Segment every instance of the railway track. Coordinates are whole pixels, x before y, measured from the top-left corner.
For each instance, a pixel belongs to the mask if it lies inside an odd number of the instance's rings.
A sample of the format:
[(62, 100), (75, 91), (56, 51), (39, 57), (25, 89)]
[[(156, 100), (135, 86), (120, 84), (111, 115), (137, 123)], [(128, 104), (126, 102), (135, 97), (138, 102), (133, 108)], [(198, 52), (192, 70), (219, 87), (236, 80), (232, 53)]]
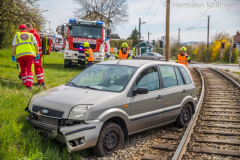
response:
[[(224, 159), (231, 160), (240, 159), (240, 89), (240, 85), (235, 82), (231, 78), (219, 71), (212, 69), (199, 69), (198, 72), (203, 75), (205, 84), (203, 87), (202, 94), (196, 93), (200, 96), (199, 100), (198, 109), (188, 127), (177, 133), (170, 131), (166, 131), (166, 134), (160, 138), (167, 139), (165, 143), (158, 144), (156, 143), (151, 146), (152, 149), (159, 150), (161, 154), (154, 155), (150, 154), (145, 154), (142, 159), (146, 160), (177, 159)], [(191, 71), (193, 77), (196, 76), (196, 72)], [(194, 83), (198, 85), (199, 81)]]
[[(151, 149), (153, 154), (147, 154), (147, 153), (143, 155), (142, 160), (166, 160), (171, 159), (176, 151), (179, 144), (187, 128), (177, 128), (172, 125), (173, 126), (169, 126), (163, 127), (164, 131), (164, 133), (158, 137), (160, 138), (158, 139), (156, 139), (155, 143), (152, 144)], [(202, 89), (202, 80), (201, 75), (198, 70), (194, 69), (190, 69), (191, 74), (194, 80), (195, 85), (197, 89), (197, 96), (199, 100), (200, 98), (200, 97)]]

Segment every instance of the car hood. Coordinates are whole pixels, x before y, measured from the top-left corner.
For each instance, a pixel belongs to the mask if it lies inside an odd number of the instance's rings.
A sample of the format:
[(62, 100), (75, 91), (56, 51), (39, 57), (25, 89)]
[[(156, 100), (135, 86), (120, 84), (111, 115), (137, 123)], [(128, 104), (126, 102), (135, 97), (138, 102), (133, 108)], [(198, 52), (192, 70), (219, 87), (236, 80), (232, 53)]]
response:
[(74, 106), (81, 104), (95, 104), (99, 102), (110, 98), (115, 96), (119, 94), (119, 93), (103, 91), (101, 91), (90, 89), (80, 88), (64, 85), (54, 88), (38, 93), (32, 102), (32, 106), (35, 106), (63, 111), (64, 111), (64, 113), (63, 118), (67, 118), (68, 114)]

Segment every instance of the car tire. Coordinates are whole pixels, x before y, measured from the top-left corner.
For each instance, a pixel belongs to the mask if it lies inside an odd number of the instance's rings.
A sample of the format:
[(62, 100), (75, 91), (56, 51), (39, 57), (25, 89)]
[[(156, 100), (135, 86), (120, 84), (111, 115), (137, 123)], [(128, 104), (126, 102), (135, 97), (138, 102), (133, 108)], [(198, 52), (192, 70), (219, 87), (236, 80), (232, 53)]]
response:
[(106, 59), (109, 57), (106, 53), (104, 57)]
[(188, 102), (183, 108), (181, 112), (175, 122), (175, 124), (176, 126), (181, 128), (186, 126), (190, 121), (192, 117), (192, 108), (190, 104)]
[(152, 60), (155, 60), (153, 57)]
[(64, 68), (71, 68), (71, 60), (66, 60), (65, 58), (64, 63)]
[(94, 154), (99, 157), (103, 157), (112, 153), (122, 148), (124, 143), (124, 135), (122, 130), (119, 125), (118, 125), (114, 123), (105, 123), (102, 128), (100, 132), (96, 146), (93, 147)]
[(134, 59), (139, 60), (139, 58), (137, 57)]

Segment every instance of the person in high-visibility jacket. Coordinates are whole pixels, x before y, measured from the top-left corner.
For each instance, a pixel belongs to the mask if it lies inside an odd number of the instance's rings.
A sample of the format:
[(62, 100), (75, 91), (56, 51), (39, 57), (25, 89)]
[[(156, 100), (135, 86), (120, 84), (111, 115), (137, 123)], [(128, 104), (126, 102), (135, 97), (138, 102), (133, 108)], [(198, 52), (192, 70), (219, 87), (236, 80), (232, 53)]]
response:
[(133, 59), (134, 59), (136, 55), (136, 51), (134, 47), (132, 48), (133, 50)]
[(125, 42), (124, 42), (121, 47), (121, 51), (120, 49), (116, 55), (116, 59), (123, 60), (132, 59), (131, 55), (130, 54), (128, 49), (126, 48), (128, 48), (128, 44)]
[(41, 87), (45, 87), (43, 76), (43, 70), (41, 58), (42, 58), (42, 48), (40, 36), (37, 32), (36, 29), (33, 29), (32, 25), (29, 23), (26, 24), (27, 30), (28, 32), (33, 34), (36, 39), (38, 47), (39, 50), (38, 50), (40, 58), (34, 62), (34, 68), (35, 72), (38, 82), (39, 83), (35, 83), (32, 85), (40, 85)]
[(188, 54), (186, 53), (187, 51), (186, 47), (182, 47), (180, 50), (180, 52), (177, 57), (176, 59), (176, 63), (179, 63), (185, 65), (188, 69), (188, 63), (190, 62), (190, 58)]
[[(33, 79), (32, 64), (33, 66), (34, 60), (38, 60), (40, 58), (38, 53), (38, 49), (37, 42), (33, 34), (27, 32), (26, 30), (26, 26), (22, 24), (22, 25), (19, 26), (19, 33), (16, 34), (13, 41), (12, 46), (13, 44), (12, 51), (12, 61), (14, 62), (18, 61), (20, 65), (21, 71), (21, 78), (23, 83), (28, 89), (32, 89)], [(15, 56), (16, 54), (16, 58)]]
[(94, 57), (92, 49), (91, 50), (90, 46), (88, 42), (86, 42), (85, 41), (84, 46), (85, 51), (84, 51), (86, 62), (86, 68), (92, 65), (93, 60), (94, 62)]

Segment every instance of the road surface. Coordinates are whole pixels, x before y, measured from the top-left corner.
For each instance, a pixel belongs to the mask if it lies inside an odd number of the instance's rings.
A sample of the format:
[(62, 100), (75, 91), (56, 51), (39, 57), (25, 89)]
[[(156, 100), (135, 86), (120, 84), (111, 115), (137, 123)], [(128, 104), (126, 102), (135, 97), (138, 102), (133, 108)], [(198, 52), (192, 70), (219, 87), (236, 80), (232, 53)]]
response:
[(202, 68), (206, 68), (210, 67), (210, 68), (225, 69), (229, 69), (229, 71), (236, 72), (240, 72), (240, 66), (236, 64), (237, 65), (231, 65), (225, 64), (227, 65), (223, 64), (204, 64), (198, 63), (200, 64), (194, 64), (190, 63), (189, 67), (195, 67)]

